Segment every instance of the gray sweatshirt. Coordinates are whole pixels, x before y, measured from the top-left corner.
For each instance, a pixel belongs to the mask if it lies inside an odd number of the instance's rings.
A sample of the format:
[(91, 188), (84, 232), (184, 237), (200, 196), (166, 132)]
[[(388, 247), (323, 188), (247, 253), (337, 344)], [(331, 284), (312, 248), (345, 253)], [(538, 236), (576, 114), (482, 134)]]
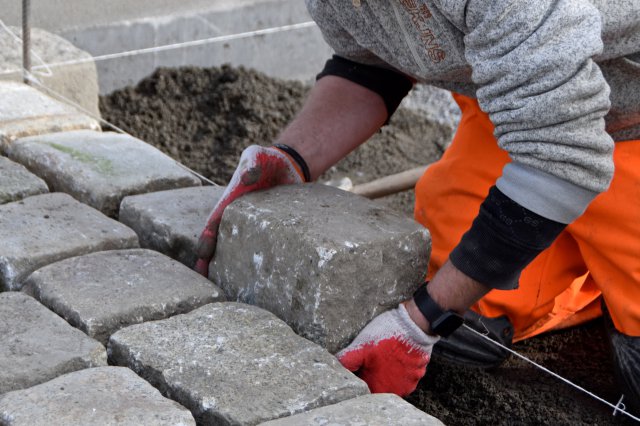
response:
[(563, 223), (569, 223), (581, 215), (594, 197), (608, 188), (613, 172), (613, 140), (640, 139), (640, 0), (306, 0), (309, 11), (321, 29), (326, 40), (338, 55), (357, 62), (394, 69), (416, 80), (477, 98), (483, 111), (489, 114), (499, 146), (508, 152), (513, 161), (505, 167), (496, 185), (505, 195), (541, 216)]

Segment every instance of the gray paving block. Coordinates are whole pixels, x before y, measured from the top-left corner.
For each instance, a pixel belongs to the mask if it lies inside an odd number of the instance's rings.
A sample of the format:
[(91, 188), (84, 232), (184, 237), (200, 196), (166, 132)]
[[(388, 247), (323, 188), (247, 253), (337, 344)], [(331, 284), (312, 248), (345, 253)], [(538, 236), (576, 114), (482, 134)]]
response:
[[(38, 58), (33, 58), (33, 67), (42, 65), (41, 60), (48, 64), (69, 61), (82, 61), (82, 63), (68, 64), (63, 66), (53, 67), (49, 70), (43, 69), (33, 71), (38, 80), (48, 89), (65, 97), (79, 105), (92, 116), (96, 117), (100, 116), (98, 105), (98, 80), (96, 66), (90, 54), (79, 49), (63, 38), (38, 28), (32, 27), (30, 37), (32, 52), (37, 52)], [(7, 31), (0, 31), (0, 73), (0, 80), (22, 81), (23, 77), (22, 68), (22, 46)], [(9, 27), (16, 35), (21, 36), (21, 28), (15, 27)]]
[(0, 394), (14, 390), (23, 389), (49, 380), (66, 373), (86, 368), (106, 365), (106, 351), (103, 345), (71, 326), (61, 318), (27, 295), (17, 292), (0, 292), (0, 355)]
[(22, 138), (14, 141), (6, 152), (10, 158), (24, 165), (34, 173), (44, 179), (53, 191), (65, 192), (110, 216), (117, 216), (121, 200), (128, 195), (200, 185), (199, 179), (179, 165), (175, 161), (152, 146), (134, 137), (111, 132), (73, 131)]
[(154, 388), (129, 369), (120, 367), (98, 367), (66, 374), (50, 381), (24, 390), (10, 392), (0, 396), (0, 424), (8, 426), (79, 426), (92, 425), (113, 426), (117, 425), (156, 426), (195, 425), (195, 421), (189, 411), (175, 402), (165, 398)]
[(210, 266), (210, 278), (224, 290), (230, 300), (237, 300), (263, 307), (284, 320), (299, 334), (334, 352), (347, 345), (372, 318), (410, 296), (424, 279), (430, 252), (430, 233), (416, 222), (362, 197), (330, 187), (314, 184), (285, 186), (247, 195), (237, 200), (226, 209), (220, 229), (215, 257)]
[(106, 345), (111, 334), (124, 327), (146, 321), (163, 319), (176, 314), (186, 313), (205, 304), (224, 300), (224, 295), (213, 283), (194, 271), (162, 254), (147, 249), (130, 249), (99, 252), (63, 260), (44, 267), (31, 274), (25, 282), (23, 290), (88, 335)]
[(345, 426), (437, 426), (444, 425), (440, 420), (418, 409), (398, 396), (391, 394), (372, 394), (341, 402), (337, 404), (314, 409), (304, 413), (263, 423), (259, 426), (297, 426), (301, 425), (314, 426), (338, 425)]
[(120, 223), (105, 216), (96, 210), (77, 201), (67, 194), (53, 193), (29, 197), (21, 201), (0, 205), (0, 282), (0, 290), (19, 290), (30, 273), (43, 266), (63, 259), (96, 251), (132, 248), (138, 247), (137, 235), (133, 231)]
[(194, 266), (196, 259), (196, 250), (198, 239), (214, 206), (223, 193), (226, 187), (206, 186), (164, 191), (125, 197), (122, 202), (120, 208), (119, 220), (134, 230), (138, 234), (141, 247), (149, 248), (165, 254), (177, 260), (190, 267)]
[(306, 411), (320, 406), (332, 404), (368, 393), (366, 384), (341, 366), (337, 359), (318, 346), (298, 336), (283, 322), (270, 313), (257, 307), (230, 302), (208, 304), (191, 312), (165, 320), (134, 325), (116, 332), (110, 339), (108, 349), (110, 363), (128, 366), (159, 389), (163, 394), (189, 408), (200, 425), (253, 425), (265, 421)]
[(3, 179), (0, 179), (0, 204), (19, 200), (28, 196), (46, 193), (49, 191), (45, 182), (41, 179), (28, 171), (25, 167), (6, 158), (0, 156), (0, 175)]
[(101, 130), (98, 121), (79, 112), (74, 108), (55, 100), (34, 88), (25, 84), (8, 81), (0, 81), (0, 151), (5, 152), (15, 139), (28, 136), (72, 130), (82, 129)]

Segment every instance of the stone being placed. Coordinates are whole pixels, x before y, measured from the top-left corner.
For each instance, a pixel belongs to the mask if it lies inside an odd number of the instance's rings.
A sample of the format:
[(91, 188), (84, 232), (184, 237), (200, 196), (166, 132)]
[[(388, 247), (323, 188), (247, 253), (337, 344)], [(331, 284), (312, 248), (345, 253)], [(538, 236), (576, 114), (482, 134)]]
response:
[(117, 216), (121, 200), (128, 195), (200, 185), (199, 179), (182, 167), (177, 162), (150, 145), (131, 136), (111, 132), (73, 131), (22, 138), (13, 142), (7, 151), (8, 157), (22, 164), (46, 181), (52, 191), (64, 192), (112, 217)]
[(79, 112), (74, 108), (51, 98), (35, 88), (22, 83), (7, 81), (0, 81), (0, 150), (4, 153), (16, 138), (56, 132), (82, 129), (101, 130), (98, 121)]
[(44, 181), (30, 172), (23, 166), (8, 159), (0, 156), (0, 204), (19, 200), (32, 195), (36, 195), (49, 192), (47, 185)]
[(269, 420), (299, 413), (318, 407), (332, 404), (369, 393), (366, 384), (341, 366), (337, 359), (319, 346), (295, 334), (287, 325), (272, 314), (262, 309), (248, 305), (230, 302), (208, 304), (191, 312), (164, 320), (139, 324), (122, 329), (111, 336), (108, 349), (110, 363), (129, 367), (156, 387), (166, 396), (189, 408), (200, 425), (253, 425)]
[(297, 333), (321, 345), (331, 352), (335, 352), (348, 344), (371, 319), (409, 297), (424, 280), (431, 246), (429, 232), (414, 221), (362, 197), (327, 186), (311, 184), (285, 186), (246, 195), (232, 203), (225, 211), (219, 232), (216, 253), (210, 267), (210, 278), (220, 286), (230, 300), (237, 300), (262, 307), (272, 312), (289, 324)]
[(107, 362), (105, 347), (76, 329), (32, 298), (20, 292), (5, 292), (0, 294), (0, 394), (11, 391), (30, 387), (69, 372), (92, 367), (105, 366)]
[(259, 426), (296, 426), (300, 425), (311, 426), (324, 426), (329, 425), (354, 426), (443, 426), (442, 422), (436, 418), (418, 409), (397, 395), (391, 394), (372, 394), (344, 401), (340, 403), (311, 410), (305, 413), (263, 423)]
[(225, 187), (213, 186), (202, 186), (150, 193), (125, 197), (122, 202), (120, 208), (119, 220), (134, 230), (138, 234), (141, 247), (148, 248), (161, 252), (192, 268), (195, 263), (197, 243), (200, 235), (213, 208), (224, 191)]
[(208, 303), (224, 300), (222, 293), (212, 282), (180, 263), (160, 253), (143, 249), (105, 251), (63, 260), (44, 267), (31, 274), (25, 282), (23, 290), (88, 335), (106, 345), (111, 334), (124, 327), (146, 321), (163, 319), (176, 314), (185, 313)]
[(77, 201), (67, 194), (52, 193), (29, 197), (24, 200), (0, 205), (0, 283), (0, 290), (19, 290), (29, 274), (43, 266), (66, 258), (103, 250), (134, 248), (138, 247), (138, 240), (135, 232), (118, 222), (105, 216), (98, 211)]
[(174, 401), (164, 398), (158, 391), (128, 368), (116, 367), (97, 367), (69, 373), (47, 382), (27, 389), (10, 392), (0, 396), (0, 424), (8, 426), (48, 426), (89, 425), (114, 426), (118, 425), (157, 426), (195, 425), (195, 421), (189, 411)]
[[(32, 52), (37, 52), (38, 57), (33, 60), (34, 67), (41, 65), (40, 61), (49, 64), (68, 62), (63, 66), (52, 67), (48, 69), (37, 69), (33, 71), (39, 82), (47, 88), (42, 91), (52, 90), (52, 96), (60, 95), (78, 105), (90, 115), (99, 118), (98, 96), (99, 92), (96, 66), (90, 54), (79, 49), (63, 38), (38, 28), (31, 28), (30, 39)], [(17, 43), (13, 36), (6, 31), (0, 31), (0, 80), (23, 81), (23, 75), (22, 68), (23, 64), (21, 43)], [(21, 27), (8, 27), (15, 34), (21, 37)], [(77, 63), (67, 63), (71, 61), (77, 61)]]

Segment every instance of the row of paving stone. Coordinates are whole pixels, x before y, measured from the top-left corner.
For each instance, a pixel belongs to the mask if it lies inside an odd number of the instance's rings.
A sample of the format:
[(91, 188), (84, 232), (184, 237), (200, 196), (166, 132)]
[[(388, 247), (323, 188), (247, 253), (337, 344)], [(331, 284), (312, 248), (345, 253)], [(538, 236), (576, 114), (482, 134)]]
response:
[(436, 424), (440, 422), (393, 395), (369, 395), (366, 384), (344, 369), (331, 354), (347, 343), (371, 318), (406, 297), (420, 281), (430, 245), (428, 232), (411, 222), (359, 197), (319, 185), (293, 186), (247, 196), (229, 207), (221, 227), (216, 258), (210, 265), (210, 281), (190, 269), (199, 230), (223, 189), (199, 186), (200, 182), (170, 158), (134, 137), (100, 132), (96, 122), (20, 83), (0, 83), (0, 152), (0, 233), (0, 312), (0, 425), (105, 424), (282, 424)]

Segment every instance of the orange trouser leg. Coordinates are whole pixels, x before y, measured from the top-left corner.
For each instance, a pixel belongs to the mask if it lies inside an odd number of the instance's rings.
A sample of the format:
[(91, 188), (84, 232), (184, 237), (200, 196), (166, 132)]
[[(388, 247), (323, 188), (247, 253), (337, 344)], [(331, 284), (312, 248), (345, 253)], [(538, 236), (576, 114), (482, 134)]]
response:
[(640, 140), (617, 142), (614, 153), (615, 174), (609, 190), (597, 197), (590, 205), (584, 214), (567, 228), (576, 240), (589, 271), (590, 278), (601, 290), (616, 329), (625, 335), (640, 337)]
[[(640, 252), (640, 191), (638, 184), (640, 163), (634, 168), (628, 158), (634, 158), (636, 163), (640, 162), (640, 153), (625, 153), (640, 144), (626, 141), (616, 148), (616, 177), (609, 192), (598, 197), (583, 216), (567, 228), (551, 246), (540, 254), (522, 273), (518, 289), (509, 291), (493, 290), (472, 308), (481, 314), (490, 317), (507, 315), (514, 326), (516, 341), (547, 331), (575, 325), (600, 315), (599, 300), (601, 286), (604, 290), (606, 300), (618, 329), (626, 334), (635, 335), (639, 332), (640, 290), (636, 254)], [(430, 229), (432, 236), (432, 254), (429, 264), (430, 277), (441, 267), (465, 231), (469, 228), (490, 188), (501, 174), (503, 166), (509, 161), (508, 155), (497, 146), (488, 116), (481, 111), (476, 101), (459, 95), (453, 95), (462, 110), (462, 118), (454, 139), (440, 161), (430, 167), (416, 186), (415, 219)], [(599, 226), (607, 228), (621, 221), (628, 225), (615, 233), (601, 231), (595, 239), (592, 232)], [(636, 204), (632, 209), (612, 199), (619, 196), (635, 197)], [(620, 246), (621, 233), (627, 235), (624, 247)], [(617, 164), (621, 159), (630, 163), (622, 167)], [(617, 256), (621, 249), (626, 251), (627, 256)], [(627, 302), (625, 307), (617, 305), (624, 298)], [(615, 285), (606, 284), (615, 280)]]

